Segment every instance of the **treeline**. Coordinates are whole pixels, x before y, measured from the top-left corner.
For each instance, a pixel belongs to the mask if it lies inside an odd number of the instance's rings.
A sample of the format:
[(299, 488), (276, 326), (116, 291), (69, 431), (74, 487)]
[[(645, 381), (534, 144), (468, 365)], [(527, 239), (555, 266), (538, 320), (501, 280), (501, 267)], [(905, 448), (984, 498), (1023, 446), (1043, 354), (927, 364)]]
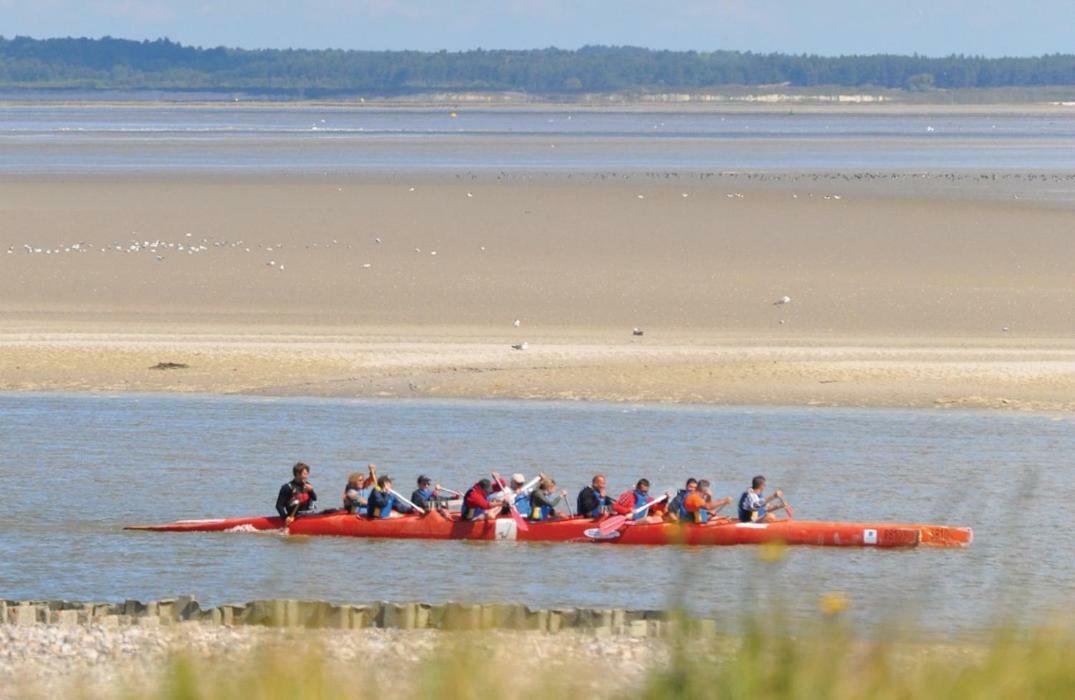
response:
[(520, 91), (543, 94), (555, 93), (702, 90), (738, 85), (838, 86), (912, 89), (1026, 87), (1075, 85), (1075, 55), (1063, 54), (1016, 58), (990, 58), (956, 55), (940, 58), (880, 54), (841, 56), (766, 54), (732, 51), (662, 51), (631, 47), (587, 47), (577, 50), (474, 50), (460, 52), (206, 49), (187, 46), (164, 39), (142, 42), (110, 38), (0, 39), (0, 86), (9, 88), (156, 89), (271, 91), (306, 90), (383, 94), (437, 91)]

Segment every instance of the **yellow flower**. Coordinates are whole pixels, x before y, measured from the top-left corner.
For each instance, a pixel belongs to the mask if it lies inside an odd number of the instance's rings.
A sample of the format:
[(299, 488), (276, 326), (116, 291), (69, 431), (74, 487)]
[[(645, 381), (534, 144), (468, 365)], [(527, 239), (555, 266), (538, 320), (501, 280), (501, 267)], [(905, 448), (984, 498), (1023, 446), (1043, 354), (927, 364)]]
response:
[(847, 610), (850, 606), (850, 600), (845, 594), (838, 592), (830, 592), (821, 596), (819, 600), (819, 607), (822, 613), (828, 616), (835, 616)]
[(761, 561), (769, 563), (777, 562), (784, 558), (788, 546), (783, 541), (771, 541), (763, 544), (759, 547), (758, 556)]

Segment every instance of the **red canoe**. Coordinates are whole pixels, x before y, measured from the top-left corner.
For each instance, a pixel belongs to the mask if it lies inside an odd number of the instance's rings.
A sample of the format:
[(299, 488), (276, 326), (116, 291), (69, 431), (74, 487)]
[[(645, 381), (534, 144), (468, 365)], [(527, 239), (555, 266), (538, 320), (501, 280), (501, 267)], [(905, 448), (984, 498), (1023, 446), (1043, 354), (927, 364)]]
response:
[[(949, 547), (966, 546), (973, 540), (971, 528), (913, 524), (874, 524), (794, 520), (765, 524), (718, 521), (702, 525), (671, 523), (630, 523), (605, 539), (597, 530), (599, 520), (578, 517), (552, 521), (531, 523), (528, 531), (519, 530), (511, 518), (472, 522), (460, 520), (457, 512), (446, 516), (436, 511), (423, 515), (410, 515), (379, 520), (370, 520), (341, 512), (330, 512), (300, 516), (289, 527), (290, 535), (415, 539), (500, 540), (554, 542), (605, 542), (617, 544), (663, 545), (667, 544), (724, 545), (777, 543), (792, 545), (891, 547), (913, 547), (919, 545)], [(248, 518), (209, 520), (189, 520), (159, 525), (130, 526), (124, 529), (166, 532), (232, 532), (281, 531), (284, 523), (280, 517), (253, 517)]]

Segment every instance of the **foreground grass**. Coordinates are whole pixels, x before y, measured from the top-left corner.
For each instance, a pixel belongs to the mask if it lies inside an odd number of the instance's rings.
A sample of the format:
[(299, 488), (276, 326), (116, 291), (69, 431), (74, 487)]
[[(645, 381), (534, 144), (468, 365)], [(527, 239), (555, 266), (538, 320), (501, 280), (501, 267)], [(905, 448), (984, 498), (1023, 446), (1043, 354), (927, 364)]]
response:
[(407, 695), (453, 699), (555, 697), (634, 697), (650, 700), (677, 698), (893, 698), (1075, 698), (1075, 637), (1069, 629), (1002, 633), (977, 645), (918, 644), (861, 640), (835, 619), (810, 630), (793, 635), (774, 628), (752, 627), (736, 638), (702, 638), (686, 632), (669, 639), (670, 662), (648, 670), (626, 688), (614, 677), (589, 673), (587, 658), (559, 659), (555, 664), (531, 658), (512, 658), (510, 651), (493, 661), (487, 650), (471, 638), (445, 634), (445, 644), (435, 654), (414, 664), (406, 679), (385, 683), (361, 662), (330, 669), (315, 653), (298, 658), (282, 649), (263, 649), (238, 667), (224, 668), (181, 655), (174, 657), (159, 684), (133, 693), (117, 689), (115, 697), (147, 697), (171, 700), (281, 700), (294, 698), (331, 699)]

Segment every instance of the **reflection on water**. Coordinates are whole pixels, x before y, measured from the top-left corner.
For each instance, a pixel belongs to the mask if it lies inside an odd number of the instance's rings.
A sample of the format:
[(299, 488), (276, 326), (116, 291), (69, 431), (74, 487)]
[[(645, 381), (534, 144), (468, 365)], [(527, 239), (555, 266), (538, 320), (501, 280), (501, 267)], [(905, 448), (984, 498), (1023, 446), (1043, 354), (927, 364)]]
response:
[[(1075, 564), (1069, 504), (1075, 496), (1075, 422), (1071, 417), (993, 413), (875, 410), (648, 407), (559, 403), (313, 400), (140, 396), (0, 395), (0, 477), (9, 489), (0, 517), (0, 598), (142, 599), (193, 592), (206, 604), (279, 596), (336, 600), (520, 601), (537, 606), (579, 605), (661, 607), (682, 593), (693, 607), (725, 616), (764, 612), (778, 601), (789, 616), (811, 612), (823, 591), (845, 591), (853, 600), (853, 617), (864, 623), (912, 619), (938, 629), (975, 629), (1006, 613), (1040, 617), (1072, 600)], [(711, 478), (720, 495), (737, 495), (757, 472), (793, 496), (798, 517), (942, 522), (974, 526), (977, 538), (969, 550), (861, 551), (794, 548), (775, 565), (760, 562), (756, 548), (635, 548), (581, 544), (425, 542), (282, 537), (266, 534), (168, 534), (123, 532), (123, 523), (270, 513), (276, 492), (298, 458), (309, 462), (324, 506), (335, 506), (347, 473), (372, 461), (407, 487), (422, 472), (459, 489), (491, 470), (553, 473), (564, 487), (578, 489), (597, 471), (606, 472), (615, 491), (646, 475), (662, 491), (692, 476)]]

